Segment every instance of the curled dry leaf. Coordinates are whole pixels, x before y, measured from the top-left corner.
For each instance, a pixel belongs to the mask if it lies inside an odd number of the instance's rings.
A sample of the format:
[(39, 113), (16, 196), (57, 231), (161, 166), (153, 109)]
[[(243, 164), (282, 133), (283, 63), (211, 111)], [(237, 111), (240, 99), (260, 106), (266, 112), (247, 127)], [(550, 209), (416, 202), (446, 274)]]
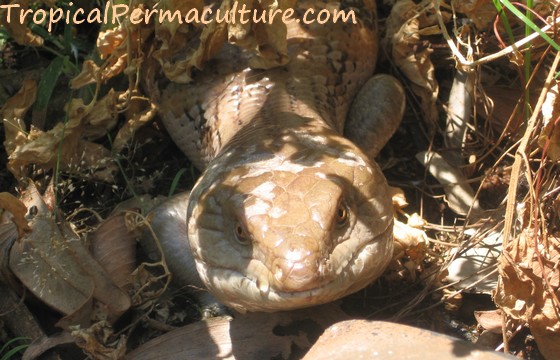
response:
[(122, 51), (126, 44), (125, 41), (127, 37), (126, 27), (121, 26), (116, 26), (116, 27), (107, 29), (99, 32), (96, 44), (98, 52), (102, 59), (105, 59), (116, 53)]
[[(146, 39), (152, 32), (152, 28), (141, 22), (138, 24), (132, 24), (129, 18), (125, 18), (112, 28), (105, 27), (99, 32), (96, 45), (101, 58), (107, 60), (104, 64), (100, 66), (97, 72), (93, 77), (99, 82), (105, 82), (109, 79), (124, 72), (130, 62), (140, 57), (142, 45)], [(88, 76), (87, 72), (93, 71), (92, 64), (83, 64), (91, 69), (83, 69), (84, 81), (87, 81)], [(136, 8), (130, 8), (131, 13)], [(142, 4), (137, 6), (143, 7)]]
[(387, 29), (383, 42), (394, 63), (409, 80), (411, 89), (420, 99), (425, 121), (429, 124), (434, 124), (438, 118), (436, 103), (439, 87), (434, 75), (434, 67), (430, 59), (431, 49), (423, 43), (420, 37), (421, 29), (430, 27), (436, 24), (436, 19), (428, 13), (434, 7), (425, 7), (421, 4), (417, 5), (412, 0), (401, 0), (395, 4), (387, 20)]
[(547, 359), (556, 359), (560, 351), (560, 304), (558, 300), (560, 296), (560, 281), (558, 267), (560, 260), (560, 239), (558, 235), (550, 236), (545, 240), (540, 236), (536, 239), (533, 231), (526, 229), (520, 235), (505, 246), (499, 263), (500, 280), (493, 299), (509, 317), (527, 322), (541, 352)]
[(394, 226), (393, 230), (394, 246), (391, 268), (397, 272), (389, 274), (387, 278), (402, 278), (402, 269), (405, 268), (409, 278), (413, 280), (416, 278), (416, 270), (420, 268), (421, 264), (427, 253), (428, 237), (423, 228), (426, 224), (425, 220), (415, 213), (411, 215), (406, 215), (408, 220), (406, 224), (397, 219), (397, 215), (403, 212), (399, 210), (409, 205), (401, 188), (394, 187), (390, 187), (390, 191), (395, 212)]
[(26, 232), (30, 231), (31, 229), (28, 224), (26, 217), (27, 211), (27, 206), (16, 197), (6, 192), (2, 192), (0, 195), (0, 209), (8, 211), (13, 215), (12, 220), (16, 226), (18, 231), (18, 235), (21, 236)]
[(394, 241), (393, 261), (395, 261), (392, 267), (397, 269), (401, 267), (399, 263), (407, 269), (411, 280), (414, 280), (416, 276), (416, 270), (420, 268), (423, 261), (427, 253), (428, 237), (423, 229), (417, 228), (409, 224), (405, 224), (395, 219), (393, 232), (394, 234)]
[[(287, 40), (287, 30), (286, 25), (280, 18), (276, 18), (272, 24), (256, 23), (251, 22), (243, 24), (239, 21), (229, 24), (228, 29), (228, 41), (238, 45), (254, 54), (249, 61), (249, 65), (254, 68), (263, 69), (267, 69), (288, 63)], [(246, 5), (248, 9), (254, 10), (258, 13), (266, 12), (271, 13), (278, 10), (284, 10), (294, 7), (295, 1), (291, 0), (287, 1), (261, 0), (257, 2), (246, 0), (243, 1), (236, 1), (232, 4), (239, 6)], [(327, 1), (323, 8), (334, 10)], [(322, 10), (317, 8), (314, 10), (318, 12)]]
[(401, 188), (395, 187), (391, 187), (390, 185), (389, 190), (391, 194), (393, 206), (396, 208), (401, 209), (409, 205), (406, 199), (404, 192)]
[[(20, 16), (14, 16), (14, 12), (11, 13), (11, 21), (8, 22), (8, 18), (7, 14), (10, 9), (10, 7), (0, 8), (0, 23), (8, 32), (18, 44), (25, 46), (43, 46), (43, 38), (33, 33), (27, 24), (32, 21), (28, 19), (28, 23), (24, 23), (21, 21), (15, 21)], [(28, 10), (28, 0), (13, 0), (7, 5), (19, 5), (22, 10)]]
[(114, 89), (110, 89), (106, 95), (101, 99), (95, 102), (90, 110), (88, 106), (84, 105), (81, 99), (73, 99), (70, 108), (73, 108), (75, 112), (74, 116), (79, 118), (79, 112), (83, 111), (87, 113), (83, 118), (84, 130), (82, 134), (83, 137), (89, 140), (96, 140), (106, 135), (108, 131), (114, 128), (117, 123), (118, 117), (118, 98), (120, 94), (114, 91)]
[(102, 222), (97, 229), (88, 236), (88, 238), (93, 256), (106, 272), (111, 280), (119, 287), (123, 289), (131, 284), (131, 273), (135, 270), (136, 256), (136, 236), (135, 232), (127, 227), (126, 220), (127, 213), (122, 212), (121, 213), (113, 215)]
[(26, 79), (23, 83), (21, 88), (14, 96), (7, 100), (0, 110), (0, 117), (2, 120), (4, 125), (5, 139), (4, 146), (8, 155), (14, 151), (17, 146), (23, 144), (26, 140), (26, 127), (23, 120), (27, 112), (36, 100), (37, 84), (34, 80)]
[[(169, 22), (155, 22), (155, 29), (156, 38), (161, 41), (161, 46), (153, 52), (152, 57), (157, 60), (167, 78), (177, 83), (187, 83), (191, 81), (191, 72), (193, 68), (201, 69), (203, 63), (217, 52), (227, 40), (227, 22), (218, 23), (214, 21), (200, 29), (185, 24), (180, 25)], [(170, 0), (160, 2), (160, 8), (174, 12), (178, 10), (185, 14), (192, 9), (196, 9), (200, 15), (204, 6), (204, 0)], [(221, 12), (228, 11), (229, 1), (223, 1), (220, 7)]]
[(76, 90), (88, 85), (96, 83), (99, 81), (100, 69), (98, 65), (92, 60), (85, 60), (82, 65), (82, 69), (80, 73), (70, 81), (70, 88)]
[(560, 124), (556, 123), (560, 115), (560, 101), (558, 94), (559, 88), (557, 83), (551, 88), (547, 94), (546, 99), (542, 106), (543, 126), (540, 134), (538, 140), (539, 145), (545, 150), (548, 157), (554, 161), (557, 161), (560, 157)]
[[(406, 266), (414, 277), (414, 271), (420, 263), (425, 258), (428, 242), (428, 237), (423, 229), (426, 223), (418, 214), (414, 214), (407, 216), (408, 220), (406, 224), (398, 220), (395, 215), (394, 230), (394, 243), (393, 260), (398, 261), (406, 256), (411, 266)], [(390, 191), (392, 196), (393, 206), (397, 211), (409, 205), (401, 188), (394, 187), (390, 187)]]
[(121, 23), (119, 26), (99, 32), (97, 43), (97, 48), (102, 59), (107, 59), (106, 63), (100, 68), (101, 74), (97, 74), (98, 80), (106, 80), (123, 72), (126, 67), (126, 61), (123, 60), (127, 57), (126, 41), (128, 33), (124, 25), (126, 23)]
[(157, 106), (152, 102), (144, 98), (134, 97), (130, 102), (126, 113), (127, 119), (126, 123), (120, 128), (113, 143), (113, 151), (120, 152), (133, 137), (137, 130), (152, 120), (155, 116), (157, 112)]
[[(10, 250), (9, 259), (10, 269), (26, 288), (43, 302), (66, 316), (58, 325), (64, 328), (73, 325), (87, 325), (98, 316), (113, 322), (130, 307), (130, 300), (127, 294), (114, 285), (100, 266), (91, 256), (79, 238), (66, 222), (57, 216), (49, 205), (53, 201), (41, 195), (31, 182), (28, 187), (22, 194), (22, 201), (29, 208), (33, 207), (37, 211), (30, 223), (32, 231), (16, 241)], [(98, 309), (94, 313), (94, 306)]]
[[(283, 1), (263, 0), (255, 1), (243, 0), (239, 1), (225, 0), (220, 3), (219, 8), (221, 16), (235, 14), (237, 21), (213, 21), (200, 28), (197, 23), (179, 25), (175, 22), (155, 22), (156, 37), (161, 41), (161, 46), (153, 52), (153, 56), (160, 64), (167, 78), (177, 83), (186, 83), (192, 80), (191, 73), (194, 68), (201, 69), (204, 62), (216, 54), (225, 43), (229, 42), (249, 51), (253, 56), (249, 59), (249, 63), (253, 68), (266, 69), (286, 64), (288, 60), (287, 51), (286, 24), (282, 22), (280, 17), (276, 17), (272, 24), (247, 22), (241, 23), (238, 10), (244, 6), (247, 11), (255, 10), (259, 13), (291, 8), (295, 5), (295, 0)], [(159, 2), (159, 6), (163, 9), (173, 12), (179, 10), (183, 14), (187, 14), (189, 10), (196, 9), (201, 13), (204, 6), (204, 1), (198, 0), (171, 0)], [(214, 5), (212, 15), (216, 15), (218, 7)], [(186, 48), (184, 44), (192, 44)], [(327, 3), (325, 7), (333, 6)]]
[(105, 321), (101, 321), (94, 324), (90, 327), (86, 329), (77, 329), (71, 332), (72, 336), (77, 339), (75, 343), (94, 359), (103, 359), (112, 360), (123, 359), (126, 352), (126, 348), (127, 338), (123, 336), (116, 337), (110, 324)]
[[(12, 137), (16, 145), (8, 154), (9, 161), (8, 166), (9, 170), (18, 178), (24, 177), (26, 167), (31, 164), (37, 165), (46, 170), (53, 168), (59, 159), (62, 171), (74, 172), (89, 169), (93, 178), (105, 181), (113, 180), (109, 175), (116, 170), (116, 166), (112, 163), (109, 151), (100, 145), (92, 143), (82, 139), (85, 129), (94, 129), (100, 126), (107, 127), (114, 126), (116, 119), (115, 100), (116, 94), (111, 91), (105, 98), (91, 106), (85, 106), (81, 100), (72, 100), (67, 109), (68, 117), (67, 123), (60, 122), (47, 132), (33, 128), (27, 133), (24, 128), (19, 127)], [(91, 153), (92, 148), (97, 150)]]

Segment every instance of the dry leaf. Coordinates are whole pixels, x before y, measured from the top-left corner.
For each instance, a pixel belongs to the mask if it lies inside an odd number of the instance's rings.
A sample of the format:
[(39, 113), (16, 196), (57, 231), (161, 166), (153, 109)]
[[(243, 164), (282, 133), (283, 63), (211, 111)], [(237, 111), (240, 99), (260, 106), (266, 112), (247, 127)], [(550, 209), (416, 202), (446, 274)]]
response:
[(125, 336), (116, 337), (110, 324), (105, 321), (101, 321), (85, 329), (78, 329), (71, 332), (72, 336), (76, 338), (76, 344), (84, 350), (93, 359), (118, 360), (123, 359), (126, 352), (126, 348), (127, 340)]
[(126, 47), (126, 42), (128, 34), (125, 23), (121, 23), (117, 27), (98, 32), (97, 49), (102, 59), (108, 59), (101, 68), (101, 74), (97, 76), (100, 81), (104, 81), (122, 73), (126, 67), (126, 60), (128, 55)]
[(117, 27), (108, 29), (104, 31), (100, 31), (96, 43), (97, 49), (101, 58), (104, 59), (108, 58), (108, 57), (121, 51), (125, 46), (125, 41), (127, 37), (126, 29), (122, 26), (117, 26)]
[(402, 0), (395, 4), (387, 20), (387, 28), (385, 37), (383, 41), (394, 63), (410, 81), (410, 88), (420, 99), (425, 121), (429, 124), (436, 124), (438, 115), (436, 107), (436, 103), (439, 87), (434, 75), (434, 68), (430, 59), (431, 49), (423, 44), (420, 35), (420, 29), (435, 25), (436, 19), (428, 13), (428, 8), (424, 8), (422, 4), (416, 5), (412, 0)]
[(447, 150), (443, 155), (449, 164), (458, 167), (465, 165), (465, 160), (463, 151), (467, 151), (466, 147), (467, 131), (473, 108), (474, 87), (476, 75), (474, 72), (468, 72), (457, 70), (455, 73), (447, 104), (444, 137), (444, 143)]
[(502, 324), (503, 314), (501, 310), (497, 309), (496, 310), (482, 311), (474, 311), (474, 315), (479, 325), (485, 329), (497, 334), (502, 334)]
[(116, 126), (118, 118), (118, 98), (121, 93), (116, 93), (112, 87), (103, 98), (95, 102), (90, 109), (84, 105), (81, 99), (73, 99), (73, 104), (69, 107), (80, 107), (88, 113), (83, 118), (84, 130), (81, 136), (89, 140), (95, 140), (105, 136), (111, 130)]
[(70, 81), (70, 88), (76, 90), (88, 85), (96, 83), (99, 81), (100, 69), (98, 65), (92, 60), (85, 60), (82, 65), (82, 69), (80, 74), (79, 74)]
[(389, 190), (392, 198), (393, 206), (396, 208), (401, 209), (409, 205), (406, 199), (404, 192), (401, 188), (389, 186)]
[[(100, 66), (98, 72), (94, 77), (100, 82), (105, 82), (109, 79), (124, 72), (128, 65), (134, 63), (134, 61), (142, 56), (141, 49), (144, 42), (153, 33), (153, 27), (143, 23), (137, 24), (132, 24), (129, 18), (125, 18), (118, 24), (111, 28), (105, 27), (99, 32), (96, 45), (101, 58), (106, 59), (105, 63)], [(130, 7), (130, 13), (137, 8), (143, 9), (143, 5), (141, 4), (136, 7)]]
[[(203, 63), (215, 54), (227, 40), (227, 26), (226, 22), (220, 23), (213, 21), (201, 29), (195, 29), (191, 28), (186, 24), (182, 25), (180, 29), (168, 22), (160, 23), (156, 21), (155, 28), (156, 38), (161, 41), (161, 46), (153, 52), (152, 57), (158, 61), (166, 77), (174, 82), (181, 83), (187, 83), (192, 80), (191, 73), (194, 68), (201, 69)], [(178, 10), (186, 8), (197, 9), (200, 13), (203, 6), (203, 2), (196, 0), (185, 0), (181, 1), (174, 1), (162, 2), (161, 6), (172, 11)], [(228, 9), (228, 1), (223, 1), (220, 7), (222, 13)]]
[(91, 245), (92, 255), (107, 273), (110, 278), (116, 285), (123, 289), (132, 283), (130, 277), (136, 266), (136, 234), (126, 226), (126, 213), (122, 212), (105, 219), (96, 230), (89, 234), (88, 239)]
[[(560, 238), (556, 236), (548, 236), (546, 240), (539, 237), (536, 241), (533, 230), (524, 230), (518, 237), (508, 243), (505, 247), (499, 263), (500, 280), (494, 296), (494, 300), (508, 316), (526, 322), (529, 326), (541, 353), (548, 359), (556, 359), (560, 351), (560, 305), (558, 301), (560, 294), (560, 283), (558, 267), (560, 260)], [(539, 262), (539, 257), (542, 262), (543, 268)]]
[(113, 152), (120, 152), (133, 137), (137, 130), (152, 120), (157, 113), (157, 107), (154, 103), (149, 101), (144, 98), (135, 98), (130, 101), (129, 109), (132, 111), (127, 111), (127, 117), (130, 116), (124, 125), (119, 130), (113, 142)]
[[(37, 210), (30, 224), (32, 231), (14, 243), (10, 252), (9, 266), (12, 271), (29, 291), (46, 304), (66, 315), (66, 320), (59, 323), (64, 327), (77, 324), (86, 325), (95, 317), (108, 318), (111, 322), (115, 320), (130, 307), (130, 298), (110, 281), (103, 270), (93, 259), (76, 234), (70, 229), (69, 225), (54, 214), (48, 205), (52, 200), (40, 195), (34, 185), (31, 183), (22, 195), (22, 200), (27, 207), (35, 207)], [(98, 312), (92, 312), (94, 304)]]
[[(174, 82), (185, 83), (192, 81), (191, 73), (193, 69), (202, 69), (204, 62), (209, 59), (219, 51), (226, 42), (232, 43), (246, 50), (252, 55), (249, 59), (249, 65), (254, 68), (265, 69), (286, 64), (288, 60), (287, 51), (286, 24), (282, 22), (280, 17), (276, 17), (274, 23), (270, 24), (237, 21), (221, 22), (213, 21), (206, 25), (194, 24), (190, 27), (186, 24), (180, 26), (167, 22), (155, 24), (156, 37), (161, 41), (161, 46), (153, 52), (153, 56), (160, 64), (166, 77)], [(280, 2), (269, 0), (252, 1), (247, 0), (239, 1), (227, 0), (220, 3), (219, 10), (222, 15), (231, 11), (240, 19), (238, 10), (245, 5), (246, 11), (272, 11), (294, 7), (294, 0)], [(197, 9), (201, 14), (203, 6), (203, 1), (195, 0), (184, 0), (180, 1), (166, 1), (160, 2), (160, 8), (172, 11), (183, 9), (183, 13), (188, 12), (184, 9)], [(215, 5), (211, 14), (215, 15), (218, 9)], [(327, 3), (325, 8), (333, 7)]]
[(425, 232), (421, 229), (415, 228), (407, 224), (405, 224), (399, 221), (395, 221), (393, 233), (394, 233), (395, 246), (394, 251), (393, 259), (397, 260), (406, 255), (411, 260), (418, 264), (425, 258), (428, 242), (428, 238)]
[[(250, 51), (254, 55), (249, 59), (249, 64), (252, 68), (263, 69), (267, 69), (286, 64), (289, 60), (287, 46), (287, 30), (286, 25), (280, 18), (276, 18), (272, 24), (256, 23), (250, 22), (242, 25), (240, 21), (228, 24), (228, 41)], [(280, 2), (272, 0), (260, 0), (256, 2), (249, 0), (244, 1), (236, 1), (232, 3), (240, 7), (244, 5), (249, 9), (258, 13), (267, 12), (273, 12), (280, 9), (284, 10), (289, 7), (293, 8), (296, 1), (284, 1)], [(328, 8), (330, 4), (326, 3), (323, 8)], [(323, 10), (315, 7), (316, 12)], [(330, 10), (334, 10), (331, 5)]]
[[(395, 218), (393, 230), (394, 246), (391, 268), (395, 273), (389, 273), (388, 278), (402, 279), (404, 275), (413, 282), (416, 278), (417, 271), (422, 269), (422, 263), (426, 256), (429, 242), (428, 237), (423, 228), (426, 222), (416, 213), (409, 217), (406, 224), (400, 221)], [(407, 271), (403, 272), (403, 268)]]
[(41, 359), (41, 356), (46, 352), (58, 346), (62, 345), (66, 345), (73, 344), (76, 340), (67, 332), (62, 332), (47, 336), (42, 336), (34, 340), (26, 349), (23, 355), (22, 360), (28, 360)]
[(26, 217), (27, 211), (27, 207), (19, 199), (12, 195), (6, 192), (2, 192), (0, 195), (0, 209), (8, 211), (13, 215), (12, 221), (14, 222), (16, 226), (20, 237), (26, 232), (30, 231), (31, 229), (28, 224)]
[(0, 110), (0, 116), (3, 121), (5, 134), (5, 139), (4, 146), (8, 156), (14, 151), (17, 146), (23, 144), (26, 140), (26, 127), (23, 120), (27, 112), (36, 100), (37, 84), (34, 80), (26, 79), (23, 83), (21, 88), (14, 96), (7, 100)]
[[(96, 106), (84, 106), (81, 100), (73, 100), (67, 108), (68, 120), (64, 123), (60, 122), (52, 129), (45, 132), (32, 128), (27, 135), (22, 128), (20, 132), (17, 146), (9, 155), (8, 169), (18, 178), (24, 177), (26, 167), (31, 164), (37, 165), (46, 170), (53, 168), (58, 160), (62, 171), (83, 173), (99, 180), (111, 181), (106, 172), (111, 173), (116, 171), (116, 165), (112, 163), (109, 151), (100, 145), (91, 143), (81, 139), (87, 122), (95, 115)], [(100, 106), (106, 106), (103, 101)], [(25, 139), (20, 138), (25, 135)]]
[[(2, 25), (18, 44), (26, 46), (43, 46), (43, 38), (33, 33), (27, 25), (31, 21), (29, 16), (26, 24), (22, 23), (19, 19), (19, 14), (12, 8), (11, 15), (11, 20), (8, 24), (8, 16), (7, 16), (9, 8), (0, 8), (0, 25)], [(28, 9), (28, 0), (13, 0), (7, 5), (20, 5), (19, 10), (24, 11)]]
[(556, 161), (560, 158), (560, 127), (556, 122), (560, 115), (560, 102), (558, 96), (558, 92), (559, 88), (557, 84), (551, 88), (547, 94), (545, 102), (544, 102), (541, 110), (543, 119), (543, 126), (538, 139), (538, 144), (545, 150), (547, 155), (551, 160)]

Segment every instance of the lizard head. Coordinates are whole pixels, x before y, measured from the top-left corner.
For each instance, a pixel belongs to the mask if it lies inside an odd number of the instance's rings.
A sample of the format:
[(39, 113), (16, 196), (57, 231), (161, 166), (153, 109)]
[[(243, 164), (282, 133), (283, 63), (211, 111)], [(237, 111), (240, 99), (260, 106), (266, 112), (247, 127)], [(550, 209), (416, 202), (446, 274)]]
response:
[(239, 311), (274, 311), (305, 307), (332, 301), (365, 287), (381, 274), (392, 257), (392, 205), (386, 181), (377, 165), (373, 163), (351, 142), (336, 134), (312, 135), (294, 132), (287, 135), (278, 135), (264, 146), (249, 145), (229, 147), (209, 166), (191, 193), (187, 217), (189, 241), (200, 277), (214, 296), (227, 305)]

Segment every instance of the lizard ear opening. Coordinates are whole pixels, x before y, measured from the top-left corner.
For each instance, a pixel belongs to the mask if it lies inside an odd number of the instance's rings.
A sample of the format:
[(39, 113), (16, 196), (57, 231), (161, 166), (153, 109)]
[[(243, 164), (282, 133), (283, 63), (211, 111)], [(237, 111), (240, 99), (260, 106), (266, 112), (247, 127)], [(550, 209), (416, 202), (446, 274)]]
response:
[(243, 223), (239, 221), (237, 221), (234, 226), (234, 229), (233, 229), (236, 240), (242, 245), (248, 245), (252, 242), (250, 236)]

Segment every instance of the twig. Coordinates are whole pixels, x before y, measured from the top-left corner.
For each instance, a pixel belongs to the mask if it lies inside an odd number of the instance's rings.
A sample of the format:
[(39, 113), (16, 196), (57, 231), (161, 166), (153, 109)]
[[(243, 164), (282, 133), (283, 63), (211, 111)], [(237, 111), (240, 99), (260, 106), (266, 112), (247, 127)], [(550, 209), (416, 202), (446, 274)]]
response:
[[(540, 34), (536, 32), (499, 51), (495, 53), (473, 61), (467, 60), (459, 50), (446, 29), (440, 8), (441, 0), (435, 0), (435, 7), (436, 15), (442, 33), (458, 62), (458, 67), (466, 71), (472, 70), (474, 68), (485, 63), (495, 60), (501, 57), (514, 52), (521, 48), (526, 44), (538, 37), (540, 37)], [(552, 23), (541, 28), (541, 32), (546, 32), (555, 26), (560, 22), (560, 18), (556, 18)]]
[(554, 71), (560, 62), (560, 52), (558, 52), (555, 57), (553, 64), (547, 78), (536, 105), (535, 110), (528, 122), (525, 132), (518, 148), (515, 154), (515, 158), (511, 173), (511, 180), (508, 189), (505, 218), (503, 242), (504, 249), (507, 245), (510, 238), (513, 221), (516, 202), (517, 191), (517, 187), (522, 164), (526, 161), (525, 156), (528, 144), (531, 139), (540, 112), (539, 111), (543, 104), (554, 79), (555, 72)]

